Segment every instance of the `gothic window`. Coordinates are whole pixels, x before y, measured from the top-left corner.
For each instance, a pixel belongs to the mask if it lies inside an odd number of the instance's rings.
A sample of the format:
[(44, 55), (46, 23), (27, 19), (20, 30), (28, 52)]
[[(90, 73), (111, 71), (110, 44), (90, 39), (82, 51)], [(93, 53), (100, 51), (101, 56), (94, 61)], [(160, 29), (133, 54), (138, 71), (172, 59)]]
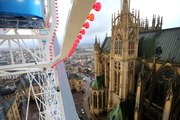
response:
[(102, 73), (105, 74), (105, 67), (103, 63), (102, 68)]
[(122, 40), (120, 35), (118, 34), (115, 40), (114, 51), (115, 54), (120, 54), (121, 56), (122, 52)]
[(128, 63), (128, 67), (129, 71), (132, 71), (133, 69), (133, 61), (131, 61)]
[(153, 101), (152, 99), (153, 103), (154, 103), (159, 106), (163, 107), (163, 106), (165, 99), (166, 93), (165, 95), (165, 90), (166, 82), (162, 82), (156, 81), (156, 85), (154, 86), (153, 95)]
[(114, 67), (116, 71), (117, 68), (117, 62), (115, 62)]
[(133, 41), (134, 37), (134, 32), (132, 28), (131, 28), (129, 32), (129, 36), (128, 37), (129, 41)]
[(122, 41), (120, 39), (119, 43), (119, 47), (118, 49), (119, 51), (118, 52), (121, 56), (122, 54)]
[[(144, 76), (143, 80), (145, 81), (145, 96), (143, 96), (147, 99), (149, 99), (150, 95), (148, 91), (149, 91), (150, 88), (151, 90), (151, 77), (152, 75), (148, 66), (146, 65), (145, 64), (143, 69), (145, 70), (141, 72), (144, 72)], [(150, 77), (150, 75), (151, 75), (151, 76)]]
[(128, 53), (129, 55), (133, 55), (134, 53), (134, 41), (129, 41), (128, 46)]
[(115, 62), (114, 67), (115, 71), (120, 71), (121, 69), (121, 65), (119, 61), (115, 61), (114, 64)]
[(93, 95), (91, 92), (90, 102), (91, 106), (93, 103), (93, 98), (94, 100)]
[(132, 85), (133, 83), (132, 84), (133, 80), (133, 71), (134, 67), (133, 64), (134, 66), (133, 61), (129, 61), (128, 64), (128, 89), (129, 91), (132, 90)]
[(115, 83), (114, 89), (115, 87), (115, 93), (117, 90), (117, 80), (118, 82), (117, 77), (117, 72), (115, 70), (114, 76), (115, 82), (114, 85)]
[(106, 94), (104, 90), (103, 99), (103, 107), (105, 107), (106, 103)]
[(93, 96), (94, 100), (94, 108), (97, 108), (97, 96), (96, 91)]
[(119, 72), (121, 69), (121, 65), (122, 64), (118, 63), (118, 68)]
[(132, 28), (130, 28), (129, 32), (128, 41), (129, 39), (128, 48), (128, 53), (129, 55), (133, 55), (134, 53), (134, 32)]
[(101, 110), (102, 106), (102, 95), (100, 91), (98, 96), (99, 100), (99, 107)]
[(116, 38), (115, 42), (115, 46), (114, 44), (115, 48), (114, 50), (115, 54), (118, 54), (119, 50), (118, 49), (118, 42), (119, 44), (118, 38)]
[(120, 62), (116, 61), (115, 60), (114, 69), (114, 86), (115, 90), (114, 88), (116, 94), (119, 94), (120, 78), (120, 74), (121, 66)]
[(162, 107), (164, 106), (165, 98), (167, 91), (167, 90), (169, 86), (168, 83), (169, 85), (169, 81), (170, 81), (174, 78), (174, 74), (175, 74), (174, 70), (169, 67), (167, 67), (163, 69), (158, 72), (157, 75), (155, 82), (156, 82), (155, 85), (153, 93), (153, 102), (157, 105)]

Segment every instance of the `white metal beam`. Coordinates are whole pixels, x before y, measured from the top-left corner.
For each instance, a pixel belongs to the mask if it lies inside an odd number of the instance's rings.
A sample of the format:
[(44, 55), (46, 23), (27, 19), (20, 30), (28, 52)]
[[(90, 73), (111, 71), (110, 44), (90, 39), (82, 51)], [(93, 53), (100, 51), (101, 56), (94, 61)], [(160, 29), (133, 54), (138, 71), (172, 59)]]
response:
[(51, 36), (47, 35), (1, 35), (0, 40), (3, 39), (1, 40), (15, 39), (44, 39), (51, 38)]
[(10, 52), (11, 64), (14, 65), (14, 60), (12, 50), (11, 41), (9, 39), (8, 42)]
[(84, 1), (78, 0), (74, 0), (73, 5), (71, 11), (70, 17), (69, 18), (68, 23), (66, 27), (66, 32), (61, 50), (60, 56), (59, 54), (53, 61), (52, 64), (56, 63), (62, 59), (68, 56), (68, 54), (73, 45), (73, 44), (79, 33), (79, 32), (83, 26), (83, 25), (85, 22), (96, 0), (88, 0)]

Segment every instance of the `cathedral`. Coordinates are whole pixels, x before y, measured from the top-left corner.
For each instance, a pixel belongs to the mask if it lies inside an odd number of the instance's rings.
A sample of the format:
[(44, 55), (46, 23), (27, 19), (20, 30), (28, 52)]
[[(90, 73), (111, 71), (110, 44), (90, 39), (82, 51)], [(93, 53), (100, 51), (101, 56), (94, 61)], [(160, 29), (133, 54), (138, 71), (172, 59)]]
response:
[(180, 28), (162, 29), (163, 21), (162, 17), (153, 15), (152, 24), (150, 27), (148, 19), (141, 21), (139, 11), (134, 11), (130, 12), (130, 0), (122, 0), (122, 8), (117, 14), (112, 16), (112, 30), (111, 37), (106, 36), (101, 46), (95, 37), (94, 50), (95, 79), (91, 84), (89, 92), (90, 100), (89, 99), (90, 107), (90, 111), (94, 116), (99, 116), (107, 111), (109, 120), (180, 120)]

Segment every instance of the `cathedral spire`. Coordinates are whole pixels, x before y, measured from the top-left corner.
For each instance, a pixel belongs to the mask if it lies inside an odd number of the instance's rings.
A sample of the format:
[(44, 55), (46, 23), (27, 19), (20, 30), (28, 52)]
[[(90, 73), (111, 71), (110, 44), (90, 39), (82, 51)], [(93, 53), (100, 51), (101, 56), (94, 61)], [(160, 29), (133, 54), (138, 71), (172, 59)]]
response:
[(97, 34), (95, 37), (95, 44), (97, 44)]
[(129, 19), (130, 15), (129, 17), (130, 12), (129, 7), (129, 1), (131, 0), (122, 0), (122, 5), (121, 16), (120, 20), (124, 27), (128, 27), (129, 21)]
[(127, 13), (129, 13), (130, 4), (130, 0), (123, 0), (122, 5), (123, 5), (122, 8), (122, 12)]

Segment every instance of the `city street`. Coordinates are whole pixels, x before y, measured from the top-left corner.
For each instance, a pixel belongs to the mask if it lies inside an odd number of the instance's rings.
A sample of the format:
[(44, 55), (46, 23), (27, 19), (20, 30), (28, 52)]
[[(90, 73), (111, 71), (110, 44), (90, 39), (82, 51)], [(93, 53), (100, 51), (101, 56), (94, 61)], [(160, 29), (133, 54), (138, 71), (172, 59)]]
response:
[[(84, 120), (88, 120), (87, 114), (90, 114), (90, 111), (89, 113), (85, 113), (88, 112), (86, 108), (88, 107), (89, 108), (87, 103), (85, 107), (85, 109), (83, 106), (85, 97), (87, 97), (90, 83), (91, 79), (83, 74), (82, 73), (80, 74), (84, 79), (85, 77), (84, 81), (85, 79), (84, 83), (85, 93), (74, 93), (73, 95), (74, 101), (76, 108), (77, 111), (80, 116), (82, 116), (82, 119)], [(83, 113), (82, 111), (83, 108)]]

